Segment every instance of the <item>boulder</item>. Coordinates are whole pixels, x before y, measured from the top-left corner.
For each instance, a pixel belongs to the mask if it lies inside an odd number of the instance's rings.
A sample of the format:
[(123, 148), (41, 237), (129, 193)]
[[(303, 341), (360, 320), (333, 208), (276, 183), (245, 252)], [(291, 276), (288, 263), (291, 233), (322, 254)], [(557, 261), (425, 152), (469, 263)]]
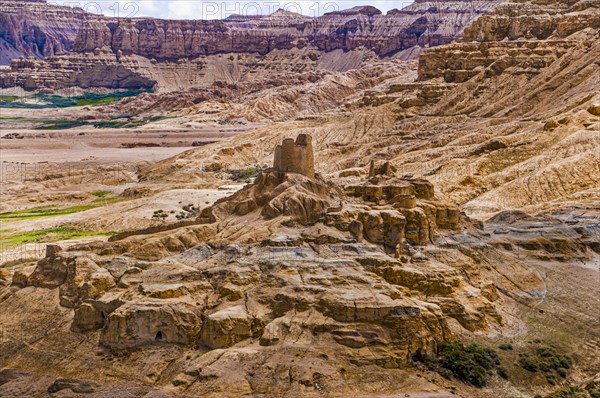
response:
[(99, 297), (104, 293), (116, 285), (114, 279), (108, 270), (100, 267), (87, 257), (77, 257), (68, 263), (65, 281), (60, 287), (60, 304), (65, 307), (72, 308), (76, 307), (82, 301), (88, 299), (94, 299)]
[(213, 349), (229, 347), (241, 341), (253, 336), (253, 319), (247, 312), (243, 306), (234, 306), (216, 312), (207, 316), (204, 320), (201, 333), (201, 342), (205, 345)]
[(410, 180), (410, 184), (414, 187), (416, 197), (419, 199), (430, 200), (434, 199), (435, 194), (434, 187), (432, 183), (426, 180), (422, 179), (414, 179)]
[(25, 267), (21, 269), (15, 271), (12, 277), (12, 285), (20, 288), (24, 288), (29, 286), (32, 273), (34, 272), (36, 267), (32, 266), (33, 267)]
[(70, 390), (76, 394), (90, 394), (95, 392), (95, 389), (99, 386), (95, 383), (90, 381), (75, 379), (70, 379), (58, 378), (48, 387), (47, 392), (51, 394), (57, 393), (64, 390)]
[(410, 209), (415, 208), (417, 204), (415, 195), (410, 195), (400, 194), (395, 196), (394, 196), (392, 200), (390, 202), (395, 208)]
[(459, 228), (461, 219), (461, 213), (459, 208), (455, 206), (438, 206), (437, 210), (436, 219), (436, 223), (439, 228), (444, 229), (448, 229), (455, 230)]
[(413, 209), (398, 209), (405, 218), (406, 225), (405, 232), (405, 238), (410, 244), (417, 245), (426, 245), (430, 242), (434, 232), (434, 225), (432, 225), (424, 210), (420, 208)]
[(394, 248), (404, 241), (404, 231), (406, 224), (406, 220), (398, 211), (392, 210), (373, 210), (359, 213), (358, 220), (363, 224), (363, 234), (366, 239), (373, 243), (386, 245), (388, 247)]
[(92, 305), (87, 303), (82, 305), (75, 310), (73, 322), (71, 326), (71, 330), (75, 332), (84, 332), (93, 330), (97, 330), (103, 327), (105, 319), (105, 317), (103, 313)]

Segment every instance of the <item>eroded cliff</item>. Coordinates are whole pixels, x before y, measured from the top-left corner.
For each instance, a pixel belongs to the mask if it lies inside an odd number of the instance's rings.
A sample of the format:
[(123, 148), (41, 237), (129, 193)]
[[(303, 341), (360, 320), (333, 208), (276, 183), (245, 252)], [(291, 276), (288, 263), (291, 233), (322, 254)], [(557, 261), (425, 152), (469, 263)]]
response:
[[(3, 74), (0, 84), (3, 88), (22, 87), (28, 90), (55, 90), (68, 87), (81, 87), (130, 88), (134, 82), (140, 82), (139, 89), (151, 86), (146, 80), (154, 81), (158, 90), (172, 91), (193, 86), (206, 86), (199, 82), (207, 72), (203, 66), (214, 64), (211, 60), (219, 56), (253, 58), (252, 64), (259, 66), (263, 57), (275, 52), (287, 57), (286, 51), (292, 51), (291, 55), (303, 52), (302, 62), (293, 61), (312, 69), (318, 59), (324, 59), (320, 66), (338, 71), (343, 71), (362, 66), (365, 52), (381, 57), (396, 56), (402, 59), (413, 58), (420, 52), (411, 50), (449, 43), (461, 37), (465, 27), (498, 4), (501, 0), (468, 2), (455, 1), (417, 2), (402, 10), (393, 10), (384, 15), (374, 7), (361, 7), (330, 13), (318, 18), (313, 18), (281, 10), (267, 16), (253, 17), (233, 15), (224, 20), (205, 21), (197, 20), (178, 21), (143, 18), (112, 18), (84, 13), (80, 10), (54, 7), (41, 2), (29, 3), (25, 6), (17, 5), (14, 1), (4, 0), (8, 7), (2, 18), (10, 19), (3, 36), (8, 46), (2, 52), (7, 60), (18, 55), (48, 57), (47, 62), (37, 62), (30, 60), (16, 60), (12, 62), (10, 71)], [(46, 35), (33, 43), (19, 30), (38, 20)], [(51, 28), (54, 22), (43, 20), (43, 15), (66, 17), (67, 11), (75, 15), (67, 27), (56, 26), (57, 35)], [(231, 70), (238, 80), (243, 76), (250, 77), (248, 65), (232, 62), (221, 70)], [(182, 79), (173, 79), (173, 68), (199, 71), (198, 73), (176, 72), (187, 75)], [(30, 7), (34, 16), (31, 21), (25, 14)], [(73, 49), (68, 55), (53, 57)], [(98, 68), (96, 60), (106, 67)]]
[(43, 0), (1, 0), (0, 5), (0, 65), (9, 65), (11, 60), (21, 56), (41, 58), (70, 52), (73, 48), (73, 44), (86, 17), (86, 13), (82, 9), (49, 5)]

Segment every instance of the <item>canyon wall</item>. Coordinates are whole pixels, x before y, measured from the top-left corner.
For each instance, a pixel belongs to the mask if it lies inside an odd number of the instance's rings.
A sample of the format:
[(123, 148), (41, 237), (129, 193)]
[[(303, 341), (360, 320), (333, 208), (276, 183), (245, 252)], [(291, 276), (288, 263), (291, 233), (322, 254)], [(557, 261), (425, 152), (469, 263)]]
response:
[[(465, 27), (500, 3), (500, 0), (467, 2), (463, 1), (418, 1), (402, 10), (394, 9), (385, 15), (375, 7), (365, 6), (329, 13), (317, 18), (281, 10), (267, 16), (251, 16), (233, 15), (223, 20), (166, 20), (147, 18), (111, 18), (85, 13), (81, 10), (52, 6), (42, 1), (16, 2), (12, 0), (0, 0), (4, 6), (2, 17), (11, 21), (0, 35), (0, 51), (4, 60), (18, 56), (34, 56), (45, 60), (18, 59), (11, 61), (11, 69), (0, 76), (0, 88), (20, 87), (32, 91), (50, 92), (70, 87), (137, 88), (173, 91), (195, 87), (207, 87), (217, 80), (233, 83), (246, 79), (253, 79), (283, 68), (289, 74), (326, 69), (336, 72), (359, 68), (370, 58), (393, 56), (406, 49), (435, 46), (452, 42), (461, 37)], [(29, 25), (38, 33), (37, 40), (31, 40), (21, 32)], [(278, 64), (269, 64), (269, 59), (277, 60)], [(407, 55), (399, 54), (398, 58), (405, 59)], [(62, 29), (59, 20), (64, 22)]]
[(223, 20), (167, 20), (148, 18), (113, 18), (87, 13), (80, 9), (50, 5), (43, 0), (0, 0), (0, 64), (9, 65), (11, 59), (33, 56), (39, 59), (69, 52), (90, 53), (100, 49), (109, 49), (116, 54), (133, 54), (157, 60), (173, 60), (222, 53), (254, 53), (265, 54), (276, 49), (284, 50), (309, 46), (327, 52), (340, 49), (346, 51), (364, 47), (381, 56), (387, 56), (417, 45), (424, 47), (449, 43), (462, 36), (464, 28), (503, 1), (418, 1), (402, 10), (393, 10), (384, 15), (376, 7), (366, 6), (334, 12), (315, 18), (281, 10), (267, 16), (247, 16), (233, 15)]
[(500, 75), (504, 72), (527, 75), (531, 78), (550, 65), (573, 48), (598, 39), (598, 29), (600, 29), (600, 3), (592, 0), (571, 0), (567, 1), (550, 0), (543, 2), (521, 1), (504, 3), (465, 29), (463, 42), (428, 50), (420, 57), (419, 74), (420, 80), (425, 80), (439, 78), (448, 83), (463, 83), (485, 70), (487, 77)]
[(433, 46), (452, 42), (462, 35), (464, 29), (478, 17), (501, 2), (497, 0), (468, 2), (460, 1), (419, 1), (402, 10), (393, 10), (384, 15), (376, 8), (367, 6), (329, 13), (321, 17), (315, 18), (281, 10), (264, 17), (233, 16), (221, 21), (182, 21), (151, 19), (133, 19), (87, 18), (75, 42), (75, 52), (91, 52), (98, 48), (108, 48), (128, 54), (135, 54), (150, 58), (163, 59), (184, 58), (221, 53), (234, 53), (247, 52), (265, 54), (276, 49), (283, 50), (313, 46), (322, 51), (331, 51), (341, 49), (346, 51), (364, 47), (381, 56), (386, 56), (414, 46)]
[(75, 39), (86, 16), (83, 10), (74, 8), (48, 5), (44, 0), (0, 0), (0, 65), (8, 65), (11, 60), (20, 56), (41, 58), (66, 53), (72, 50)]

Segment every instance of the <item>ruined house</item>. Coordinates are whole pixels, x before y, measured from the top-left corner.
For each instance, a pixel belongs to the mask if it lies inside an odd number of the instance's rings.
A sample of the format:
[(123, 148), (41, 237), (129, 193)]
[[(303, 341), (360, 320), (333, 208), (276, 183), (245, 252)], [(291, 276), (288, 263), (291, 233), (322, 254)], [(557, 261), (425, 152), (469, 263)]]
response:
[(276, 147), (274, 157), (274, 170), (280, 173), (298, 173), (310, 178), (315, 178), (314, 157), (312, 143), (312, 136), (305, 134), (300, 134), (295, 141), (290, 138), (284, 140), (282, 144)]

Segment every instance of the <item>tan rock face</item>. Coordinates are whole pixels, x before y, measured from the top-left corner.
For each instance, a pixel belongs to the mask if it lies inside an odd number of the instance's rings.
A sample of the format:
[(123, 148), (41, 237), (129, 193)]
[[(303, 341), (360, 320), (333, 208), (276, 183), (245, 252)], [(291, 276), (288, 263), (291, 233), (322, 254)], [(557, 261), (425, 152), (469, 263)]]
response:
[[(142, 175), (147, 182), (162, 181), (158, 176), (185, 181), (185, 169), (199, 169), (198, 160), (214, 155), (243, 164), (249, 160), (271, 161), (271, 149), (293, 130), (309, 131), (327, 148), (318, 148), (319, 169), (340, 177), (330, 181), (322, 176), (264, 171), (255, 183), (219, 203), (188, 225), (170, 225), (118, 235), (111, 242), (52, 251), (32, 269), (0, 269), (0, 318), (3, 328), (34, 321), (42, 330), (22, 330), (21, 336), (3, 333), (0, 354), (16, 368), (34, 368), (41, 373), (63, 374), (103, 381), (119, 377), (141, 387), (130, 396), (141, 396), (156, 386), (174, 395), (199, 396), (290, 395), (395, 395), (410, 372), (413, 358), (434, 353), (438, 342), (456, 338), (507, 336), (518, 341), (528, 328), (518, 320), (518, 308), (527, 308), (528, 316), (545, 317), (551, 304), (562, 306), (553, 319), (563, 319), (565, 305), (575, 309), (569, 319), (583, 319), (577, 332), (591, 335), (581, 349), (591, 373), (597, 369), (592, 311), (573, 297), (589, 297), (594, 304), (596, 274), (580, 265), (595, 264), (599, 250), (595, 196), (597, 189), (597, 145), (592, 132), (597, 126), (598, 46), (581, 30), (573, 37), (561, 37), (579, 25), (555, 27), (556, 38), (518, 42), (463, 43), (432, 50), (427, 68), (436, 81), (449, 80), (457, 83), (422, 82), (386, 88), (380, 98), (397, 93), (397, 104), (366, 100), (364, 107), (353, 104), (333, 121), (323, 118), (312, 124), (297, 121), (232, 139), (231, 147), (212, 146), (177, 157), (177, 168), (168, 160)], [(470, 222), (447, 198), (463, 204), (481, 194), (480, 206), (495, 206), (494, 199), (509, 207), (554, 200), (570, 205), (588, 202), (585, 213), (555, 214), (555, 219), (508, 212), (483, 223)], [(592, 2), (565, 2), (571, 9), (549, 1), (523, 1), (508, 4), (518, 14), (493, 16), (501, 31), (505, 25), (517, 31), (522, 22), (542, 38), (553, 5), (569, 18)], [(26, 392), (83, 388), (75, 381), (33, 378), (20, 382)], [(15, 392), (14, 375), (1, 370), (0, 394)], [(494, 388), (479, 391), (445, 379), (442, 386), (457, 386), (460, 395), (489, 394)], [(370, 159), (394, 159), (366, 178)], [(378, 16), (368, 8), (351, 11), (362, 19)], [(573, 291), (567, 294), (555, 288), (571, 277)], [(176, 96), (148, 96), (166, 103)], [(433, 105), (410, 112), (406, 110), (412, 101), (414, 106)], [(543, 327), (551, 331), (560, 322), (548, 322)], [(138, 56), (120, 54), (121, 63)], [(355, 73), (384, 73), (383, 68)], [(405, 88), (416, 98), (402, 98)], [(506, 49), (516, 61), (503, 58)], [(416, 1), (415, 6), (428, 6), (428, 2)], [(353, 169), (340, 174), (341, 166)]]
[(373, 243), (383, 244), (388, 247), (393, 248), (404, 242), (404, 236), (406, 225), (406, 219), (398, 211), (390, 210), (384, 210), (382, 211), (372, 211), (359, 213), (358, 220), (363, 224), (363, 233), (366, 239)]
[[(392, 204), (377, 205), (342, 193), (342, 189), (316, 175), (315, 180), (294, 172), (282, 176), (267, 170), (251, 185), (212, 206), (213, 219), (195, 220), (206, 224), (168, 228), (155, 233), (130, 234), (111, 242), (86, 247), (86, 255), (73, 257), (65, 266), (64, 278), (57, 282), (53, 272), (42, 273), (48, 263), (62, 271), (60, 259), (70, 254), (51, 246), (47, 258), (37, 265), (39, 275), (47, 277), (48, 289), (17, 286), (0, 289), (12, 301), (25, 294), (50, 294), (57, 283), (63, 281), (52, 299), (43, 304), (62, 314), (61, 325), (72, 323), (67, 338), (78, 332), (84, 342), (71, 349), (87, 361), (100, 357), (122, 358), (123, 374), (153, 378), (158, 374), (169, 390), (200, 396), (209, 388), (235, 395), (257, 389), (276, 390), (272, 380), (284, 376), (302, 390), (325, 379), (330, 383), (342, 382), (341, 365), (360, 372), (390, 372), (407, 367), (415, 358), (435, 354), (438, 342), (454, 338), (455, 333), (487, 333), (503, 329), (506, 314), (502, 305), (511, 295), (543, 288), (540, 279), (518, 260), (503, 261), (502, 271), (517, 277), (523, 284), (517, 289), (512, 280), (500, 277), (497, 270), (478, 265), (498, 255), (481, 233), (471, 231), (467, 242), (455, 241), (452, 235), (446, 237), (444, 246), (420, 246), (408, 240), (413, 228), (408, 212), (418, 212), (432, 235), (414, 239), (432, 239), (434, 234), (444, 233), (436, 226), (440, 207), (446, 209), (440, 219), (452, 218), (448, 207), (434, 200), (419, 199), (417, 208), (400, 210)], [(305, 219), (308, 199), (301, 200), (302, 206), (289, 213), (265, 217), (262, 210), (286, 192), (317, 199), (325, 204), (315, 219)], [(257, 208), (238, 215), (239, 205), (251, 199)], [(52, 344), (66, 337), (50, 332), (42, 341)], [(242, 382), (246, 377), (253, 381), (252, 387)], [(397, 246), (410, 249), (398, 254)], [(388, 188), (390, 198), (396, 190)], [(394, 176), (378, 182), (393, 181)], [(84, 247), (73, 247), (79, 253)]]
[(99, 329), (103, 327), (105, 322), (105, 316), (101, 311), (97, 309), (92, 305), (86, 303), (77, 308), (74, 313), (74, 317), (71, 329), (76, 332), (85, 332)]
[(107, 291), (116, 286), (115, 281), (109, 271), (104, 268), (98, 266), (91, 260), (84, 257), (74, 259), (68, 263), (65, 281), (60, 287), (60, 301), (62, 306), (74, 308), (85, 300), (92, 299), (97, 299)]
[(100, 343), (110, 348), (117, 349), (125, 349), (155, 343), (192, 344), (197, 341), (202, 323), (199, 311), (195, 307), (181, 303), (160, 303), (141, 302), (137, 303), (127, 303), (109, 315), (106, 320), (106, 325), (103, 330)]
[(256, 327), (254, 319), (247, 313), (244, 307), (240, 306), (230, 307), (211, 314), (206, 317), (203, 322), (200, 340), (202, 344), (214, 349), (221, 348), (226, 348), (253, 336), (253, 329)]
[(559, 59), (576, 44), (576, 40), (568, 39), (571, 35), (589, 30), (589, 39), (593, 38), (592, 29), (600, 29), (600, 13), (594, 3), (585, 1), (576, 1), (568, 2), (551, 0), (543, 3), (524, 2), (507, 2), (497, 7), (490, 13), (479, 19), (465, 30), (464, 43), (454, 45), (428, 51), (420, 59), (419, 75), (422, 80), (443, 77), (447, 83), (466, 82), (484, 69), (490, 77), (500, 75), (505, 71), (535, 76), (541, 70)]
[(72, 53), (61, 57), (49, 56), (44, 61), (16, 59), (11, 62), (11, 71), (0, 76), (0, 86), (5, 87), (21, 87), (26, 90), (34, 90), (38, 89), (55, 90), (67, 87), (80, 87), (85, 89), (96, 87), (135, 89), (152, 89), (157, 82), (139, 73), (139, 64), (135, 59), (125, 60), (119, 65), (115, 62), (114, 56), (106, 53), (94, 54), (76, 54)]
[[(255, 184), (235, 194), (231, 199), (217, 204), (212, 211), (217, 218), (223, 219), (231, 215), (242, 216), (258, 212), (264, 219), (272, 219), (283, 216), (295, 221), (305, 224), (313, 224), (325, 216), (328, 212), (341, 208), (341, 199), (335, 189), (321, 179), (308, 177), (296, 172), (282, 173), (273, 168), (260, 174), (257, 178)], [(311, 163), (307, 161), (304, 167), (308, 167)], [(300, 166), (300, 160), (296, 163)]]

